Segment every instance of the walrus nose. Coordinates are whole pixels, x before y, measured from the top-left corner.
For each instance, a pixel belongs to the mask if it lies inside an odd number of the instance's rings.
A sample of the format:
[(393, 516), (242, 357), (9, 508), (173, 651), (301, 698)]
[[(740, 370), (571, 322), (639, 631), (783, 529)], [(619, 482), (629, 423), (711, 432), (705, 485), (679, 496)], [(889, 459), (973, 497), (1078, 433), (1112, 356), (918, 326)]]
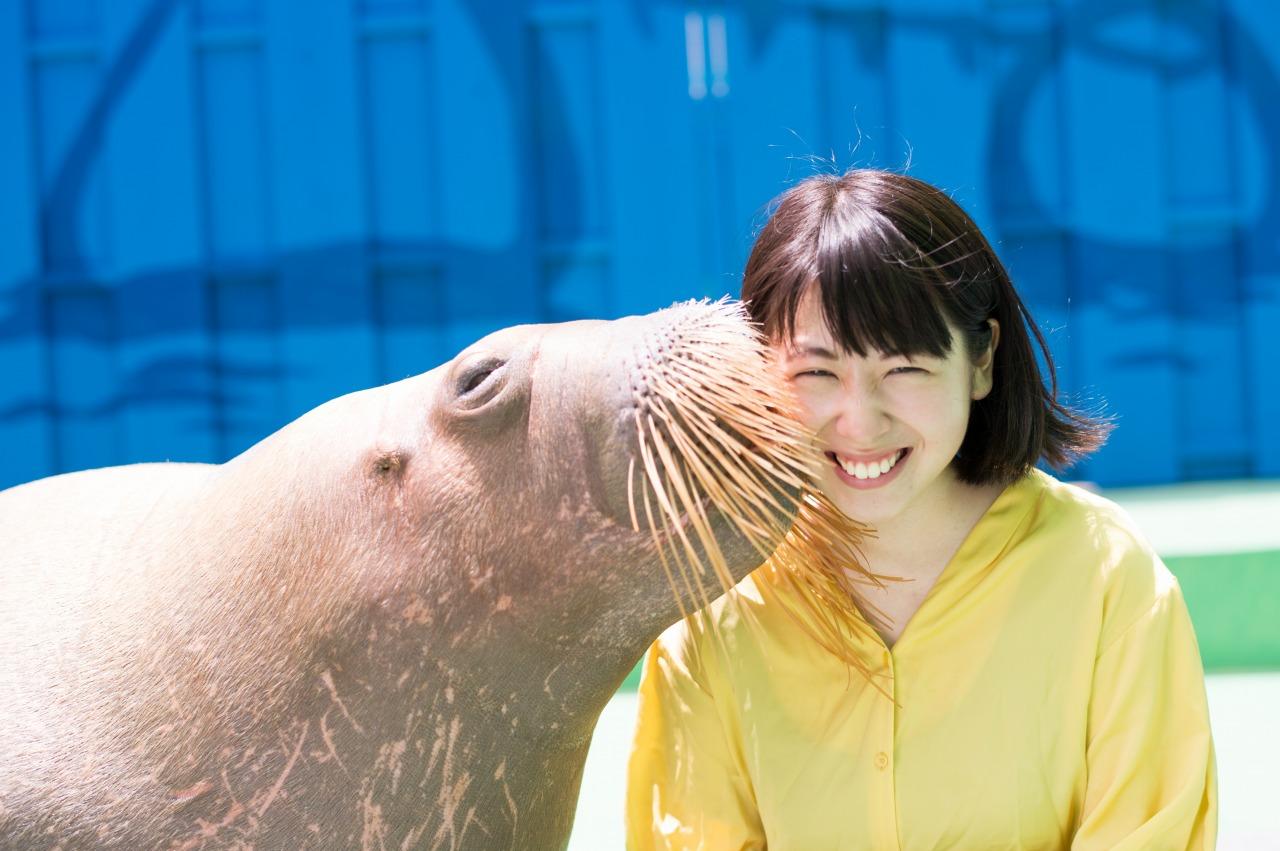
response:
[[(789, 526), (804, 479), (799, 447), (810, 439), (790, 413), (780, 376), (771, 369), (767, 348), (737, 303), (685, 303), (620, 325), (614, 338), (626, 347), (627, 374), (614, 439), (626, 449), (616, 455), (626, 458), (625, 474), (616, 463), (603, 465), (610, 480), (625, 479), (626, 523), (643, 528), (654, 511), (662, 509), (673, 523), (687, 522), (689, 513), (730, 514), (735, 525), (776, 532)], [(615, 495), (610, 506), (621, 512)], [(653, 505), (636, 503), (652, 496)]]

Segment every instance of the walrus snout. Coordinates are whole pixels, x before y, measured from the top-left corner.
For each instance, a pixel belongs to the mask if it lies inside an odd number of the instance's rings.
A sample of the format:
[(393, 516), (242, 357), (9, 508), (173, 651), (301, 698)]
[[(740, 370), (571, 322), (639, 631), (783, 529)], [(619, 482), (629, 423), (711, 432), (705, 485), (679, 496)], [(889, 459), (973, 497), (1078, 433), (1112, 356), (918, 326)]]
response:
[(805, 479), (803, 473), (810, 440), (792, 414), (781, 376), (772, 369), (767, 346), (736, 303), (689, 302), (645, 316), (619, 320), (609, 332), (616, 355), (608, 359), (616, 373), (599, 379), (601, 391), (612, 392), (613, 423), (597, 454), (603, 502), (610, 515), (634, 529), (676, 542), (682, 557), (716, 565), (722, 582), (736, 581), (761, 562), (795, 520)]

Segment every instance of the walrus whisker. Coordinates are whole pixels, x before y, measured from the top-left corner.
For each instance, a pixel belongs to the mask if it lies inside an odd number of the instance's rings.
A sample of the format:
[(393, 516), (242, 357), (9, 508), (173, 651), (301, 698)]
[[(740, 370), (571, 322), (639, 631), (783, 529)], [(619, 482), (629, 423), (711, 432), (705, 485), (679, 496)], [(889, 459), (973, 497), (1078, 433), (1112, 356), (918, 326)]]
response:
[[(691, 600), (696, 600), (697, 596), (689, 578), (689, 571), (682, 562), (680, 549), (675, 544), (676, 539), (682, 540), (687, 549), (692, 553), (692, 549), (679, 523), (679, 515), (671, 504), (652, 456), (649, 441), (642, 439), (640, 445), (641, 457), (646, 469), (648, 483), (661, 510), (659, 515), (663, 522), (663, 530), (669, 534), (659, 537), (650, 514), (650, 522), (654, 537), (659, 544), (661, 554), (663, 544), (670, 545), (672, 558), (676, 564)], [(647, 496), (650, 490), (646, 490), (646, 512), (649, 507)], [(688, 616), (681, 604), (682, 614)], [(649, 426), (652, 433), (652, 422), (650, 418)], [(696, 562), (696, 552), (691, 557)], [(672, 581), (673, 592), (677, 589)]]
[[(701, 563), (687, 538), (681, 541), (681, 535), (675, 533), (681, 528), (679, 517), (663, 513), (661, 517), (671, 551), (672, 560), (679, 571), (690, 601), (694, 603), (696, 611), (703, 611), (710, 601), (702, 577)], [(670, 482), (670, 476), (664, 474), (666, 482)]]
[(674, 520), (678, 520), (678, 513), (671, 503), (652, 455), (653, 448), (651, 442), (654, 430), (652, 420), (650, 416), (648, 424), (649, 439), (643, 441), (640, 445), (641, 456), (648, 476), (648, 480), (661, 509)]
[(669, 586), (672, 590), (682, 617), (686, 619), (690, 618), (690, 611), (685, 607), (684, 598), (678, 591), (676, 576), (677, 572), (690, 600), (696, 599), (687, 571), (681, 563), (678, 553), (670, 543), (671, 537), (668, 533), (668, 518), (660, 511), (658, 516), (661, 523), (661, 533), (659, 529), (659, 524), (655, 522), (647, 488), (644, 493), (644, 506), (652, 537)]
[[(802, 459), (775, 449), (768, 444), (780, 438), (777, 433), (747, 433), (743, 436), (755, 444), (758, 454), (755, 459), (756, 463), (773, 476), (794, 487), (798, 487), (811, 480), (816, 469), (815, 462)], [(714, 413), (723, 418), (733, 418), (739, 413), (731, 406), (715, 405), (705, 415), (709, 420)], [(802, 439), (802, 435), (782, 435), (794, 439)], [(735, 448), (740, 450), (743, 448), (739, 442)], [(723, 429), (715, 429), (719, 433), (723, 433)], [(700, 411), (697, 416), (704, 416)]]
[[(706, 557), (713, 562), (713, 570), (717, 559), (723, 564), (723, 556), (720, 552), (709, 529), (704, 529), (698, 525), (698, 515), (693, 512), (695, 498), (686, 489), (680, 473), (660, 432), (652, 428), (651, 420), (651, 437), (655, 448), (662, 460), (668, 473), (667, 481), (672, 487), (673, 494), (686, 509), (685, 513), (694, 527), (695, 534), (702, 540)], [(704, 566), (693, 544), (682, 527), (677, 525), (676, 530), (687, 554), (692, 568), (700, 568)], [(678, 520), (678, 514), (673, 513), (673, 519)]]
[[(729, 463), (727, 458), (707, 441), (705, 431), (674, 428), (670, 432), (670, 437), (680, 451), (680, 460), (694, 480), (702, 483), (712, 503), (729, 516), (748, 540), (759, 550), (763, 549), (764, 538), (775, 537), (783, 531), (776, 519), (771, 522), (765, 512), (754, 507), (741, 497), (748, 496), (769, 502), (780, 513), (787, 511), (765, 489), (760, 481)], [(703, 463), (703, 451), (709, 451), (720, 466)], [(670, 420), (670, 413), (662, 409), (662, 414)], [(764, 550), (763, 555), (767, 557), (768, 551)], [(660, 409), (666, 407), (659, 402)]]
[[(676, 431), (672, 435), (682, 453), (681, 457), (692, 469), (696, 480), (703, 483), (713, 504), (720, 508), (721, 512), (733, 518), (734, 523), (758, 552), (766, 559), (770, 553), (767, 541), (771, 535), (776, 539), (780, 531), (776, 522), (770, 524), (763, 511), (758, 511), (737, 494), (755, 495), (756, 481), (744, 481), (745, 475), (740, 471), (721, 464), (723, 472), (733, 480), (729, 484), (737, 487), (725, 487), (718, 479), (715, 472), (700, 461), (699, 447), (717, 457), (717, 449), (700, 439), (703, 435)], [(785, 510), (766, 492), (761, 499), (767, 499), (780, 513)]]
[[(729, 460), (715, 444), (706, 440), (706, 433), (696, 432), (691, 435), (682, 431), (673, 435), (681, 444), (682, 456), (690, 466), (694, 467), (700, 481), (713, 482), (717, 490), (711, 495), (714, 502), (731, 517), (746, 536), (767, 559), (769, 552), (766, 541), (770, 535), (776, 537), (779, 531), (777, 522), (770, 522), (764, 506), (756, 507), (744, 498), (749, 496), (781, 513), (787, 511), (768, 488), (748, 469), (732, 466)], [(732, 480), (723, 488), (708, 465), (704, 465), (699, 455), (699, 449), (711, 455), (720, 465), (720, 470)]]
[[(733, 579), (715, 540), (700, 500), (696, 497), (692, 483), (684, 477), (689, 471), (676, 461), (660, 432), (654, 426), (650, 419), (650, 432), (653, 446), (663, 463), (663, 479), (667, 485), (661, 489), (669, 495), (669, 504), (673, 509), (678, 502), (703, 547), (703, 551), (722, 588), (731, 587)], [(680, 523), (680, 515), (670, 511), (664, 518), (664, 529), (675, 529), (682, 548), (675, 548), (674, 554), (688, 593), (702, 611), (711, 601), (702, 577), (706, 567)], [(707, 483), (709, 499), (721, 490), (713, 479)], [(673, 436), (681, 433), (678, 428), (668, 434)], [(681, 461), (689, 460), (682, 456)]]
[[(715, 541), (701, 503), (693, 494), (692, 483), (685, 480), (685, 474), (692, 474), (704, 487), (713, 503), (726, 506), (726, 494), (715, 477), (702, 477), (687, 468), (694, 462), (697, 453), (683, 453), (678, 465), (661, 434), (655, 431), (652, 435), (654, 447), (666, 468), (672, 494), (685, 509), (705, 554), (723, 589), (732, 586), (733, 579)], [(685, 585), (696, 585), (696, 596), (702, 608), (710, 602), (701, 579), (701, 569), (705, 567), (682, 530), (680, 536), (688, 558), (688, 567), (694, 581)], [(688, 436), (682, 429), (674, 428), (668, 434), (677, 441)], [(758, 546), (765, 558), (769, 554), (764, 547)]]
[(649, 496), (650, 490), (646, 486), (642, 491), (643, 502), (647, 523), (654, 543), (655, 549), (669, 586), (673, 591), (679, 609), (683, 618), (688, 618), (689, 614), (684, 605), (683, 599), (677, 590), (676, 580), (666, 553), (667, 544), (664, 536), (659, 533), (654, 517)]
[[(776, 526), (767, 526), (767, 521), (747, 503), (736, 497), (734, 489), (722, 487), (718, 481), (712, 487), (709, 483), (706, 487), (712, 502), (725, 514), (732, 517), (734, 523), (758, 552), (766, 559), (769, 554), (767, 543), (769, 536), (777, 534)], [(698, 481), (708, 481), (711, 475), (704, 465), (691, 463), (692, 472)], [(692, 442), (686, 438), (680, 441), (682, 450)], [(746, 491), (742, 484), (738, 482), (740, 489)]]
[[(693, 496), (693, 484), (686, 477), (689, 471), (686, 465), (678, 479), (681, 499), (687, 503), (687, 513), (695, 526), (695, 531), (700, 539), (712, 568), (722, 587), (726, 585), (732, 586), (733, 578), (722, 552), (714, 544), (714, 537), (702, 501)], [(700, 597), (709, 603), (704, 588), (700, 588)], [(697, 578), (701, 586), (701, 575)]]
[[(651, 407), (647, 434), (644, 421), (637, 415), (636, 420), (639, 449), (646, 474), (643, 494), (646, 517), (668, 583), (674, 591), (678, 585), (670, 562), (674, 561), (688, 597), (705, 605), (707, 601), (705, 590), (693, 566), (699, 561), (686, 538), (684, 542), (689, 552), (689, 565), (681, 556), (679, 548), (673, 546), (669, 558), (666, 550), (676, 536), (670, 533), (674, 527), (681, 539), (685, 536), (679, 530), (679, 516), (668, 494), (669, 488), (665, 486), (652, 456), (652, 448), (661, 444), (652, 416), (654, 412)], [(664, 534), (660, 534), (655, 523), (649, 497), (651, 489), (659, 503)], [(634, 509), (634, 495), (629, 481), (629, 500), (634, 528), (639, 528)], [(679, 593), (676, 597), (682, 616), (689, 617)], [(669, 454), (663, 458), (664, 468), (669, 471), (674, 465)], [(629, 466), (629, 478), (635, 467), (634, 455)]]
[[(776, 423), (763, 415), (740, 405), (727, 403), (713, 396), (700, 401), (706, 408), (690, 408), (689, 415), (709, 420), (716, 414), (731, 419), (740, 431), (746, 432), (750, 426), (755, 433), (751, 436), (766, 436), (772, 439), (780, 437), (800, 439), (803, 433), (797, 429), (793, 432), (776, 428)], [(655, 394), (664, 396), (676, 403), (682, 403), (682, 393), (688, 393), (688, 381), (683, 385), (656, 383), (654, 387)], [(798, 469), (808, 470), (812, 465), (796, 457), (793, 462)], [(691, 371), (684, 370), (685, 377), (693, 381), (697, 381), (697, 375)], [(768, 454), (773, 452), (766, 442), (761, 448)], [(712, 389), (703, 384), (699, 389), (705, 390)], [(779, 457), (788, 457), (785, 453), (778, 452)]]
[[(741, 461), (735, 465), (723, 454), (716, 452), (717, 458), (728, 472), (736, 478), (738, 473), (745, 475), (754, 485), (748, 493), (753, 497), (765, 497), (776, 510), (785, 511), (770, 495), (771, 489), (766, 486), (752, 467), (758, 465), (781, 483), (796, 488), (804, 487), (806, 480), (789, 471), (777, 469), (770, 461), (757, 455), (753, 466), (744, 466)], [(692, 408), (681, 411), (703, 427), (694, 432), (699, 436), (710, 436), (727, 450), (740, 457), (747, 449), (741, 442), (730, 439), (710, 411)], [(752, 440), (755, 446), (768, 455), (774, 455), (785, 464), (791, 460), (784, 453), (775, 453), (761, 435), (743, 435)], [(721, 417), (733, 421), (739, 413), (739, 409), (715, 404), (713, 399), (711, 404), (720, 410)], [(664, 398), (654, 400), (654, 408), (660, 411), (670, 425), (675, 422), (665, 408)], [(681, 404), (678, 396), (672, 389), (664, 388), (660, 395), (675, 404)], [(811, 478), (814, 466), (799, 462), (794, 464)]]
[[(744, 477), (754, 485), (748, 492), (753, 497), (757, 489), (763, 491), (763, 495), (770, 498), (770, 503), (777, 511), (784, 511), (781, 505), (769, 496), (770, 490), (751, 467), (743, 467), (741, 463), (735, 464), (719, 449), (711, 443), (704, 442), (705, 448), (715, 456), (727, 474), (741, 481), (740, 477)], [(714, 419), (707, 415), (706, 428), (697, 430), (692, 436), (699, 438), (710, 437), (724, 448), (737, 454), (746, 451), (741, 443), (728, 437), (724, 429), (715, 424)], [(775, 476), (784, 483), (799, 488), (805, 483), (797, 477), (783, 473)], [(673, 419), (666, 410), (664, 400), (660, 400), (654, 405), (670, 423)], [(700, 411), (693, 413), (701, 419), (703, 415)], [(690, 462), (698, 456), (692, 454)]]
[[(705, 483), (714, 502), (719, 504), (723, 501), (731, 503), (735, 510), (746, 510), (746, 504), (736, 497), (734, 488), (723, 488), (718, 476), (702, 464), (697, 451), (689, 451), (696, 449), (691, 443), (703, 435), (697, 431), (692, 436), (686, 431), (677, 427), (674, 418), (666, 409), (665, 405), (660, 399), (655, 405), (655, 412), (669, 424), (669, 432), (681, 451), (681, 458), (683, 462), (697, 468), (698, 480)], [(744, 493), (752, 495), (753, 488), (742, 487), (745, 483), (739, 473), (728, 464), (728, 460), (712, 446), (706, 445), (704, 441), (697, 440), (720, 461), (724, 472), (730, 476)], [(775, 502), (774, 506), (780, 512), (785, 510)], [(715, 492), (711, 493), (713, 487)]]
[[(882, 622), (884, 614), (865, 600), (858, 585), (880, 586), (896, 578), (871, 574), (865, 568), (856, 543), (868, 532), (817, 492), (814, 483), (823, 463), (814, 437), (803, 428), (779, 383), (760, 380), (769, 367), (769, 351), (756, 329), (740, 335), (704, 316), (675, 330), (674, 354), (646, 362), (641, 378), (646, 388), (643, 408), (636, 411), (640, 463), (629, 468), (629, 480), (638, 466), (643, 473), (641, 487), (649, 529), (684, 618), (690, 618), (683, 601), (701, 603), (706, 614), (707, 590), (701, 578), (710, 569), (725, 592), (735, 582), (712, 531), (708, 503), (766, 560), (765, 567), (798, 591), (809, 621), (792, 614), (820, 645), (869, 677), (869, 665), (852, 652), (848, 636), (872, 629), (868, 621)], [(723, 301), (711, 305), (730, 318), (746, 319), (741, 306)], [(795, 515), (789, 529), (780, 518)], [(640, 524), (631, 503), (633, 528)], [(696, 347), (698, 358), (683, 356)]]
[[(712, 455), (743, 496), (762, 503), (758, 516), (763, 517), (769, 516), (763, 509), (769, 507), (780, 513), (790, 513), (795, 509), (794, 498), (787, 498), (791, 505), (785, 508), (777, 498), (779, 485), (802, 486), (804, 481), (776, 469), (772, 487), (765, 483), (763, 476), (750, 466), (742, 466), (741, 455), (747, 450), (740, 443), (730, 439), (721, 428), (709, 428), (684, 433)], [(716, 447), (716, 442), (739, 457), (739, 462), (734, 465), (732, 456)], [(692, 452), (687, 460), (691, 463), (698, 463), (698, 453)], [(757, 464), (763, 459), (754, 458)], [(779, 527), (776, 522), (770, 526)]]
[[(691, 438), (711, 449), (704, 439), (709, 432), (721, 441), (733, 445), (708, 421), (703, 421), (707, 428), (690, 431), (680, 427), (680, 423), (668, 411), (663, 400), (656, 400), (652, 412), (657, 414), (668, 424), (671, 437), (687, 447), (686, 439)], [(722, 465), (726, 474), (740, 487), (745, 483), (752, 485), (747, 491), (750, 496), (765, 496), (768, 492), (761, 481), (740, 466), (733, 465), (728, 457), (722, 453), (714, 451), (716, 458)], [(690, 464), (697, 463), (697, 452), (681, 456), (681, 462)], [(718, 476), (712, 476), (707, 485), (718, 484)], [(728, 495), (717, 488), (716, 497), (722, 498)], [(709, 468), (701, 467), (700, 472), (713, 473)], [(781, 509), (776, 500), (772, 500), (773, 507)], [(740, 452), (744, 449), (738, 444), (735, 449)]]
[(633, 531), (640, 532), (640, 527), (638, 521), (635, 504), (634, 492), (636, 460), (634, 456), (631, 456), (628, 464), (627, 487), (628, 509)]

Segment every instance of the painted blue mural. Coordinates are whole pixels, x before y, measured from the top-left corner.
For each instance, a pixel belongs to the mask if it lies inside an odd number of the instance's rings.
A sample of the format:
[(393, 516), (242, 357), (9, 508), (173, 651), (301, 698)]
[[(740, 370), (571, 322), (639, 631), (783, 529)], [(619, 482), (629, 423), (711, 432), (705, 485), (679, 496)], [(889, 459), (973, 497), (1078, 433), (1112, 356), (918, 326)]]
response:
[(751, 238), (771, 197), (805, 174), (860, 164), (903, 169), (951, 190), (995, 240), (1055, 349), (1064, 393), (1105, 403), (1120, 423), (1110, 447), (1076, 474), (1111, 485), (1280, 474), (1280, 342), (1280, 199), (1280, 8), (1265, 0), (896, 0), (689, 3), (438, 0), (24, 0), (0, 9), (0, 488), (60, 471), (146, 460), (222, 461), (326, 398), (428, 369), (486, 332), (509, 324), (644, 312), (684, 298), (734, 293)]

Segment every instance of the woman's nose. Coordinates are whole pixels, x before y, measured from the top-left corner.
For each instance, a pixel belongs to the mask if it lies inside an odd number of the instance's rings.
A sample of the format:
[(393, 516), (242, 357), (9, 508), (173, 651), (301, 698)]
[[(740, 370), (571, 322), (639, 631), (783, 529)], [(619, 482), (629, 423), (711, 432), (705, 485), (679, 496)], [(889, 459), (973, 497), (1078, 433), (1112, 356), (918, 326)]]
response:
[(877, 441), (889, 431), (890, 418), (881, 400), (874, 393), (862, 392), (852, 392), (846, 394), (839, 407), (835, 424), (837, 433), (855, 448), (876, 448)]

